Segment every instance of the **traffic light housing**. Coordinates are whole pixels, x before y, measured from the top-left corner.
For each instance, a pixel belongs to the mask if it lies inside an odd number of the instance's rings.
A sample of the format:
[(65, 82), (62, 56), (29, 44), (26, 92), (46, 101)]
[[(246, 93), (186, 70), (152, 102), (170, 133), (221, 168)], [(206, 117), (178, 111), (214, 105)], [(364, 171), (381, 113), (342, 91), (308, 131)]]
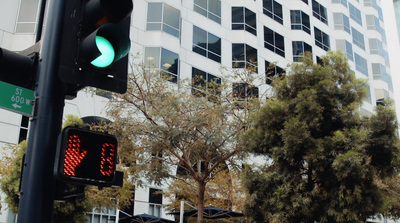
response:
[(28, 55), (24, 55), (1, 48), (0, 49), (0, 81), (15, 85), (32, 90), (34, 90), (35, 86), (36, 70), (37, 65), (38, 57), (37, 53), (33, 52)]
[(87, 86), (95, 87), (119, 93), (125, 93), (127, 88), (128, 56), (130, 48), (129, 29), (130, 31), (130, 17), (133, 7), (132, 0), (68, 0), (66, 4), (61, 50), (59, 72), (59, 76), (62, 81), (69, 84), (75, 91)]
[(63, 130), (59, 138), (56, 155), (54, 173), (61, 181), (101, 186), (109, 186), (114, 185), (116, 172), (117, 150), (118, 145), (117, 140), (113, 135), (81, 128), (73, 127), (66, 127)]

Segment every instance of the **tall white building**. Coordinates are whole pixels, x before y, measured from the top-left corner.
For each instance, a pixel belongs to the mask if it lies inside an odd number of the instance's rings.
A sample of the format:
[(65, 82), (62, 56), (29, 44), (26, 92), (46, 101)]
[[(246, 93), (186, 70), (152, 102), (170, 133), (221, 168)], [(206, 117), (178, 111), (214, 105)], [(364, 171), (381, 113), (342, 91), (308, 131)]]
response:
[[(364, 114), (372, 113), (374, 106), (384, 98), (394, 98), (392, 80), (388, 55), (388, 49), (383, 22), (383, 13), (380, 5), (382, 0), (180, 0), (133, 0), (134, 6), (132, 16), (130, 38), (132, 42), (131, 55), (140, 55), (143, 62), (156, 66), (161, 69), (166, 69), (172, 78), (171, 82), (178, 84), (182, 80), (202, 76), (209, 80), (222, 79), (221, 68), (239, 69), (249, 64), (257, 66), (257, 75), (265, 79), (256, 84), (260, 97), (266, 97), (261, 94), (270, 88), (270, 82), (265, 75), (268, 64), (275, 63), (274, 73), (279, 74), (290, 63), (298, 60), (305, 51), (312, 52), (314, 61), (319, 63), (319, 57), (326, 54), (327, 50), (340, 50), (348, 57), (351, 69), (357, 77), (368, 79), (370, 86), (365, 86), (369, 93), (361, 109)], [(0, 47), (15, 51), (21, 51), (34, 43), (40, 4), (40, 0), (0, 0), (0, 16), (5, 19), (0, 20)], [(15, 113), (0, 109), (0, 146), (10, 143), (15, 144), (26, 138), (28, 126), (28, 118)], [(94, 116), (105, 117), (104, 107), (108, 99), (102, 97), (80, 92), (77, 98), (66, 102), (64, 115), (73, 114), (81, 117)], [(137, 188), (134, 207), (130, 212), (134, 214), (148, 213), (168, 217), (159, 204), (167, 202), (164, 198), (150, 196), (153, 191), (163, 189), (150, 186), (146, 188)], [(95, 212), (87, 218), (92, 222), (100, 222), (100, 219), (113, 219), (114, 213), (100, 214)], [(6, 222), (6, 212), (3, 208), (0, 217), (0, 222)], [(114, 222), (102, 220), (101, 222)]]

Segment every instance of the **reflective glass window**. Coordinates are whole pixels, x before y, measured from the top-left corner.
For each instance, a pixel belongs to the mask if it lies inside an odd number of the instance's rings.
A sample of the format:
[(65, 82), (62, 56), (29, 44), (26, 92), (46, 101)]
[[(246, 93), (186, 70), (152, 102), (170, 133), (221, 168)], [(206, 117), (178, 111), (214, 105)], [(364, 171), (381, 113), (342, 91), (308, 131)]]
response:
[(197, 53), (208, 58), (213, 60), (219, 63), (221, 62), (221, 38), (218, 37), (196, 26), (193, 26), (193, 45), (192, 50)]

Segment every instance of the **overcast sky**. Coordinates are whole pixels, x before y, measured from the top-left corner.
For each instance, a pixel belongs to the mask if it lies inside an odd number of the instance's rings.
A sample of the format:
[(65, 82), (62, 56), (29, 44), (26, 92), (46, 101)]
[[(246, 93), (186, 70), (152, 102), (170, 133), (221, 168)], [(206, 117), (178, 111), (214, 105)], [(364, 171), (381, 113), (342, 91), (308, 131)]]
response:
[(396, 23), (393, 4), (393, 0), (381, 0), (381, 5), (383, 12), (385, 27), (387, 38), (388, 51), (390, 60), (390, 69), (393, 83), (395, 98), (397, 102), (396, 105), (397, 117), (400, 118), (400, 51), (399, 40)]

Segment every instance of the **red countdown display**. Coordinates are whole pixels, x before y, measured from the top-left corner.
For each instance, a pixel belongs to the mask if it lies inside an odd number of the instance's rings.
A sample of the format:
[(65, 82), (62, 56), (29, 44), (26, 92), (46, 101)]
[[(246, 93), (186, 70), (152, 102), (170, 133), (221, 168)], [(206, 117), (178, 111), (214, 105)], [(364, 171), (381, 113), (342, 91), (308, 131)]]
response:
[(86, 184), (97, 185), (108, 185), (114, 181), (116, 168), (117, 148), (117, 139), (112, 135), (86, 129), (71, 127), (66, 127), (61, 133), (57, 150), (57, 156), (55, 164), (55, 174), (64, 181)]

